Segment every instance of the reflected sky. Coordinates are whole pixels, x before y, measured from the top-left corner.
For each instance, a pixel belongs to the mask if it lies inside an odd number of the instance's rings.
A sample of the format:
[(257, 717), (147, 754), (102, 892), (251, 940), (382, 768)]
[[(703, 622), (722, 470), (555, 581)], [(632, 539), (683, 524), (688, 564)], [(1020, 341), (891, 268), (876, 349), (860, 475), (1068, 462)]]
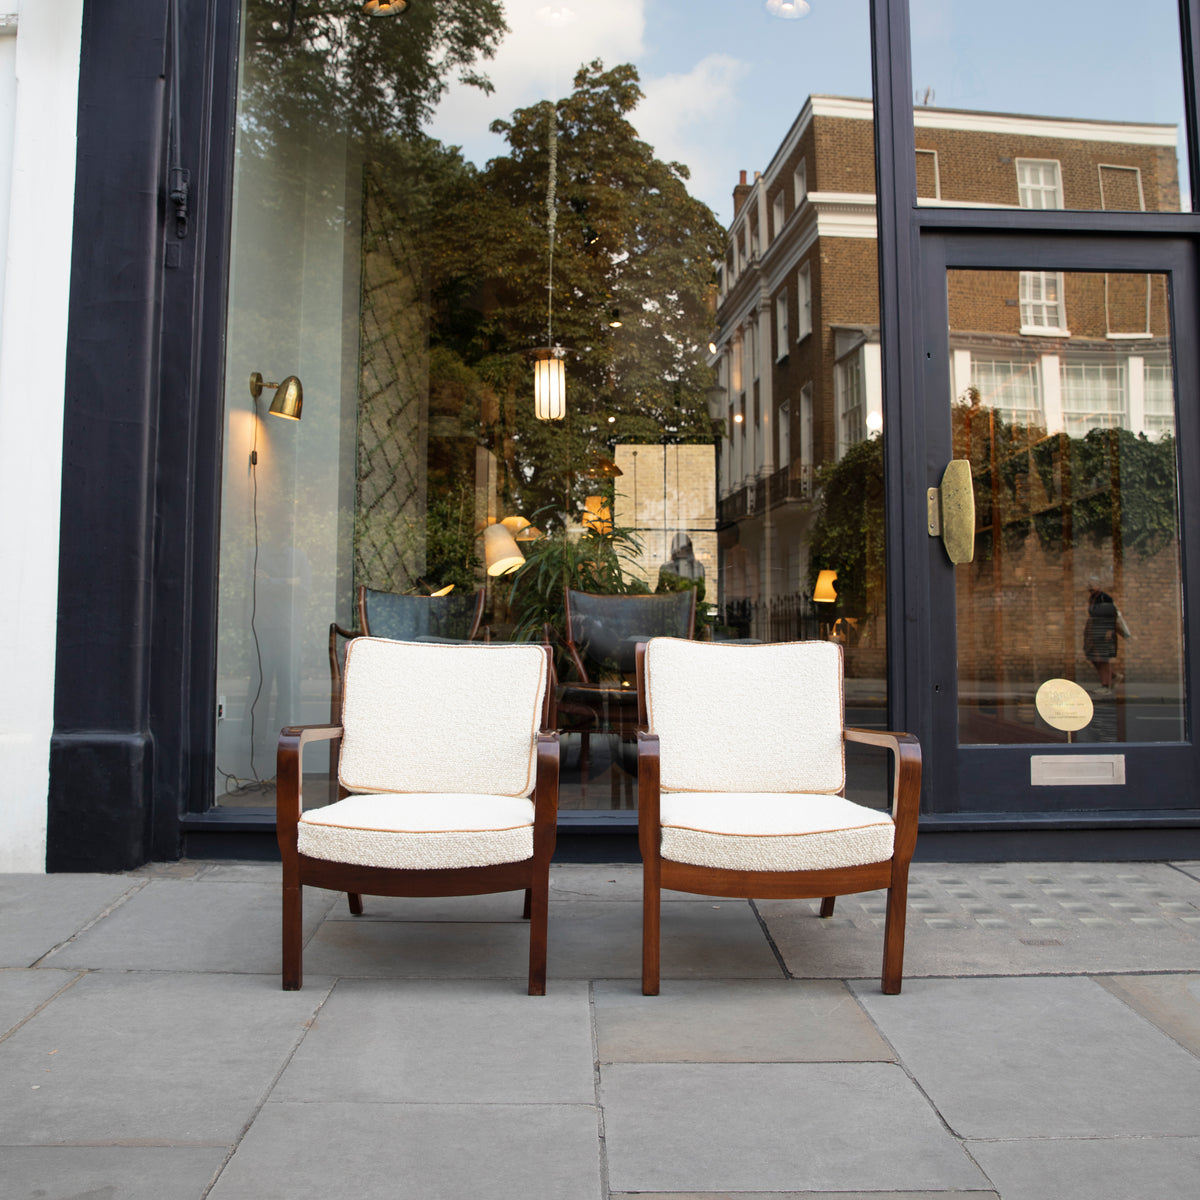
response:
[[(685, 162), (692, 171), (691, 191), (729, 223), (732, 191), (740, 170), (764, 170), (808, 95), (815, 93), (860, 97), (870, 96), (869, 6), (867, 0), (811, 0), (807, 16), (773, 15), (763, 0), (506, 0), (506, 18), (511, 31), (496, 59), (483, 65), (497, 90), (489, 96), (455, 85), (443, 102), (428, 132), (461, 148), (479, 166), (504, 149), (501, 140), (487, 131), (490, 121), (547, 96), (565, 96), (578, 65), (599, 56), (608, 66), (631, 61), (638, 66), (646, 96), (632, 121), (660, 158)], [(914, 89), (942, 107), (1180, 125), (1180, 178), (1186, 179), (1177, 4), (1169, 0), (1019, 0), (999, 6), (953, 0), (912, 0)]]

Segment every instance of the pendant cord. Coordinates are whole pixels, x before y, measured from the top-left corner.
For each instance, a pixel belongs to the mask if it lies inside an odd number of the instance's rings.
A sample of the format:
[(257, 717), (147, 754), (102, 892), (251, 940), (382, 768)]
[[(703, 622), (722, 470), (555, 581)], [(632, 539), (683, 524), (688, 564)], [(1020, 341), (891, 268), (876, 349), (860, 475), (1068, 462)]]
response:
[(548, 237), (548, 258), (547, 347), (552, 349), (553, 289), (553, 268), (556, 226), (557, 145), (557, 116), (554, 102), (548, 102), (549, 127), (548, 132), (548, 184), (546, 198)]

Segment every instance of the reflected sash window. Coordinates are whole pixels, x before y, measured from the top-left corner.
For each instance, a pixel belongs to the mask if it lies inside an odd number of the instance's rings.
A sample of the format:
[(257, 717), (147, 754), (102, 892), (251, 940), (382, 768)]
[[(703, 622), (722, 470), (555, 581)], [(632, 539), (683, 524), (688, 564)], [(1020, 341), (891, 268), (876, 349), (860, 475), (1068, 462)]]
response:
[(1020, 273), (1019, 297), (1022, 333), (1042, 333), (1067, 334), (1063, 294), (1063, 282), (1061, 273), (1024, 271)]
[(1016, 164), (1020, 207), (1039, 210), (1060, 209), (1064, 207), (1059, 165), (1057, 160), (1018, 159)]

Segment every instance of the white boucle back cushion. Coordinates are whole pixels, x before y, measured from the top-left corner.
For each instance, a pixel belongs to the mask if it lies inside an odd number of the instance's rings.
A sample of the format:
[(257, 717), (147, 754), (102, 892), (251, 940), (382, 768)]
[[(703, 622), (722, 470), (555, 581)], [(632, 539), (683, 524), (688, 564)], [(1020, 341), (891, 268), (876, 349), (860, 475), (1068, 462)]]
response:
[(438, 792), (518, 796), (529, 796), (535, 779), (536, 741), (547, 680), (546, 654), (542, 646), (526, 644), (471, 644), (405, 643), (365, 637), (349, 641), (344, 676), (342, 722), (344, 730), (339, 768), (340, 782), (351, 792)]
[(838, 793), (844, 785), (842, 654), (838, 643), (802, 642), (761, 645), (732, 645), (663, 638), (648, 641), (645, 666), (649, 727), (660, 738), (661, 786), (668, 791)]

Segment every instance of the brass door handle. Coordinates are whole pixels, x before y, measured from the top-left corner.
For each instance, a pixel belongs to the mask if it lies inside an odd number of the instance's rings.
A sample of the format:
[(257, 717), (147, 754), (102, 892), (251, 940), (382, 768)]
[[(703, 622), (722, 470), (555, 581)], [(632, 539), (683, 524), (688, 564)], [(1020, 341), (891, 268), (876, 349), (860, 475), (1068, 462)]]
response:
[(953, 564), (972, 562), (974, 553), (975, 529), (974, 493), (970, 462), (965, 459), (953, 459), (946, 465), (940, 486), (927, 489), (927, 526), (930, 537), (941, 537), (947, 554)]

